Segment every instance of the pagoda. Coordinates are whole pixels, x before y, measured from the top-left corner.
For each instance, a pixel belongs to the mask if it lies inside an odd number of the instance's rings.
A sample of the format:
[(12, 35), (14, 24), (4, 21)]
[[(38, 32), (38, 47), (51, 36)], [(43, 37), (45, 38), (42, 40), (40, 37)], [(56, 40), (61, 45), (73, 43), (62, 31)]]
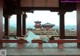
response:
[(56, 25), (50, 23), (46, 23), (42, 25), (43, 29), (50, 30), (52, 30), (52, 27)]
[(41, 30), (41, 21), (35, 21), (35, 30)]

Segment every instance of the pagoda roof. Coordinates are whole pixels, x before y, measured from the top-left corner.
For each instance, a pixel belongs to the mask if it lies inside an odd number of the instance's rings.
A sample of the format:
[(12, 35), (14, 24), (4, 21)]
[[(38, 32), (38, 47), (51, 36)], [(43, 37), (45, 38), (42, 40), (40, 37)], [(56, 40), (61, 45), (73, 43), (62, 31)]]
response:
[(55, 25), (50, 23), (46, 23), (41, 26), (55, 26)]
[(35, 23), (41, 23), (41, 21), (37, 21), (39, 20), (35, 21)]

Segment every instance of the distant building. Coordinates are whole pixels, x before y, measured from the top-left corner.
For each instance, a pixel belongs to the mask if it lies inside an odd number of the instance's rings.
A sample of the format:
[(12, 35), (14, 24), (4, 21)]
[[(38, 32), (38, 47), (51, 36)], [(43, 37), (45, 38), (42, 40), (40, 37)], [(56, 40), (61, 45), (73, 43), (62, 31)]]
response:
[(41, 30), (41, 21), (35, 21), (35, 30)]
[(52, 30), (52, 27), (56, 25), (50, 23), (46, 23), (41, 25), (41, 21), (35, 21), (35, 30), (42, 30), (40, 29), (48, 30)]
[(52, 27), (56, 25), (50, 23), (46, 23), (42, 25), (43, 29), (50, 30), (52, 30)]

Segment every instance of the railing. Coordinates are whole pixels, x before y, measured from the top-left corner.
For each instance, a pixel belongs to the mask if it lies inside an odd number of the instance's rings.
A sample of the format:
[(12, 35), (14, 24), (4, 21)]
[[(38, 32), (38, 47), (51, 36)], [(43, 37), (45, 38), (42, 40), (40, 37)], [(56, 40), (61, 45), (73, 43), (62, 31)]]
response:
[[(80, 40), (77, 39), (77, 35), (76, 37), (75, 35), (74, 38), (76, 38), (75, 40), (69, 39), (70, 40), (64, 39), (60, 39), (56, 40), (52, 39), (54, 40), (51, 39), (47, 42), (49, 43), (57, 43), (59, 48), (61, 48), (62, 45), (63, 47), (63, 43), (80, 43)], [(0, 44), (5, 43), (18, 43), (18, 47), (23, 45), (24, 43), (28, 43), (28, 41), (21, 39), (17, 40), (0, 40)], [(39, 48), (42, 48), (42, 44), (45, 43), (41, 40), (32, 40), (32, 43), (38, 43), (39, 44)], [(66, 36), (66, 38), (69, 37), (70, 38), (71, 37), (72, 39), (73, 36)], [(52, 36), (55, 37), (61, 37), (59, 36)], [(64, 38), (65, 38), (65, 37), (64, 36)], [(40, 45), (41, 45), (41, 46), (40, 47)], [(22, 48), (22, 47), (21, 46), (21, 48)]]
[[(64, 40), (60, 39), (62, 40), (49, 40), (48, 44), (49, 43), (80, 43), (80, 40)], [(0, 43), (28, 43), (28, 41), (24, 40), (0, 40)], [(39, 42), (45, 43), (41, 40), (32, 40), (32, 43), (41, 43)]]
[(21, 40), (23, 39), (19, 40), (0, 40), (0, 43), (29, 43), (25, 40)]

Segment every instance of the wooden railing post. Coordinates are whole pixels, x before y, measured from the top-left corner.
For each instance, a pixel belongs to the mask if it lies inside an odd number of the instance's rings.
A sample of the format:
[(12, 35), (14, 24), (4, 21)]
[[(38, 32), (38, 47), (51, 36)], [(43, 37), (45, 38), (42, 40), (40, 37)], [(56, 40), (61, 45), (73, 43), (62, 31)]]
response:
[(60, 39), (58, 43), (58, 48), (61, 49), (63, 49), (64, 48), (63, 43), (62, 39), (61, 41)]
[(43, 48), (43, 43), (37, 43), (39, 44), (38, 48), (41, 49)]

